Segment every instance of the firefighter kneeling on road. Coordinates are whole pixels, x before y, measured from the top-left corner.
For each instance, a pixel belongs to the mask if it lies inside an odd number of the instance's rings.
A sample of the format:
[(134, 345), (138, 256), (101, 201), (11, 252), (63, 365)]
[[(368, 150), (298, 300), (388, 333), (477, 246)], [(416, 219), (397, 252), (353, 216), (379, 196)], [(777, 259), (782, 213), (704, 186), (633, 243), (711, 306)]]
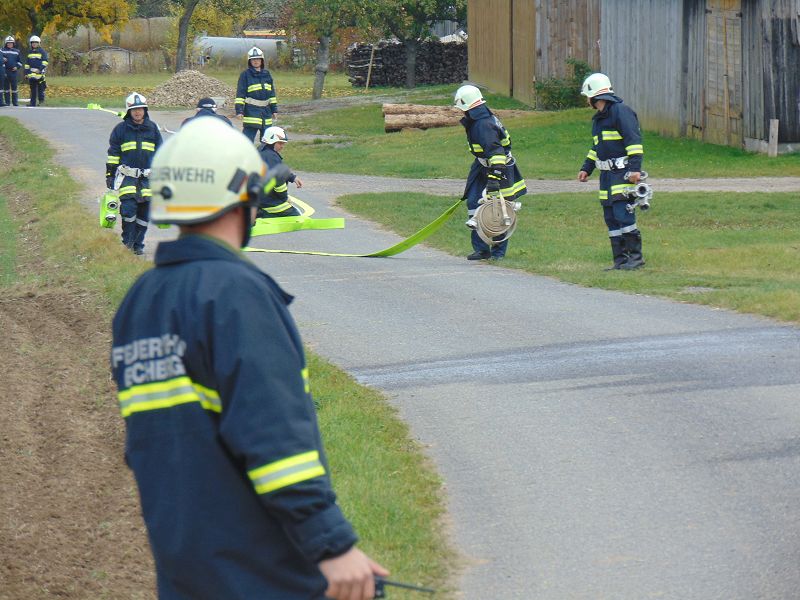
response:
[(609, 78), (603, 73), (594, 73), (586, 78), (582, 86), (581, 94), (587, 97), (589, 103), (596, 111), (592, 120), (593, 145), (586, 158), (578, 175), (578, 180), (585, 183), (596, 167), (601, 171), (599, 198), (604, 210), (604, 218), (608, 228), (613, 260), (613, 265), (605, 270), (636, 270), (645, 264), (642, 253), (642, 239), (636, 223), (635, 212), (627, 209), (628, 200), (624, 194), (627, 189), (641, 180), (643, 149), (641, 133), (636, 113), (614, 94)]
[[(299, 215), (300, 211), (288, 201), (288, 183), (293, 182), (298, 188), (302, 188), (302, 181), (294, 173), (290, 173), (287, 177), (286, 181), (276, 187), (262, 199), (258, 210), (257, 217), (262, 218), (293, 216)], [(280, 153), (288, 141), (288, 137), (284, 129), (275, 126), (267, 128), (262, 138), (263, 145), (260, 152), (262, 158), (270, 169), (284, 162)]]
[(240, 249), (247, 244), (259, 197), (287, 176), (285, 166), (267, 172), (256, 148), (237, 131), (214, 118), (192, 120), (166, 142), (153, 159), (153, 222), (180, 226), (180, 238), (158, 244), (154, 268), (143, 275), (128, 292), (114, 318), (111, 363), (127, 433), (125, 456), (137, 482), (155, 564), (159, 600), (366, 600), (375, 597), (375, 577), (389, 574), (356, 547), (357, 537), (337, 503), (315, 413), (302, 341), (287, 305), (293, 300), (274, 280), (245, 258)]
[(489, 109), (479, 89), (472, 85), (463, 85), (456, 91), (454, 105), (465, 113), (461, 123), (465, 129), (470, 152), (475, 156), (468, 176), (463, 198), (467, 200), (468, 216), (467, 226), (472, 229), (471, 238), (473, 253), (467, 256), (468, 260), (502, 259), (505, 255), (508, 243), (507, 236), (494, 236), (493, 240), (505, 237), (506, 239), (490, 246), (479, 234), (477, 230), (479, 224), (473, 218), (485, 193), (490, 194), (501, 194), (504, 200), (512, 201), (527, 193), (526, 185), (512, 154), (510, 136), (500, 121)]
[(148, 225), (150, 202), (152, 195), (148, 178), (154, 154), (162, 143), (162, 138), (156, 123), (150, 120), (145, 97), (135, 91), (126, 98), (126, 113), (122, 121), (113, 130), (110, 137), (106, 168), (106, 183), (107, 187), (118, 191), (120, 200), (120, 215), (122, 222), (122, 241), (124, 245), (138, 255), (144, 254), (144, 240)]

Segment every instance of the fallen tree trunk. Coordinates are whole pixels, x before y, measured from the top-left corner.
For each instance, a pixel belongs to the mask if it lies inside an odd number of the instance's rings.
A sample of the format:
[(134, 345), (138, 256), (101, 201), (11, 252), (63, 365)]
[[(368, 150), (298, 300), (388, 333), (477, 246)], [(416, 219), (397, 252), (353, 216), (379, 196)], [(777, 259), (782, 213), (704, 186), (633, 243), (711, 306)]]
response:
[[(383, 104), (382, 109), (384, 116), (384, 129), (386, 133), (395, 132), (405, 129), (424, 129), (440, 127), (458, 126), (464, 113), (455, 107), (408, 104)], [(531, 113), (528, 111), (510, 110), (491, 111), (502, 119)]]

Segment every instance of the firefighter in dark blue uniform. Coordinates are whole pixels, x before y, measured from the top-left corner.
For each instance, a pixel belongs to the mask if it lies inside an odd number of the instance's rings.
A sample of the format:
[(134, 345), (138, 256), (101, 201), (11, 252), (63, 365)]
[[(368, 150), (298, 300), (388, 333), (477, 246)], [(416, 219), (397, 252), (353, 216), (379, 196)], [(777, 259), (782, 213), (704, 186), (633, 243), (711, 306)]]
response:
[(221, 115), (216, 112), (217, 106), (216, 102), (210, 97), (202, 98), (198, 101), (196, 109), (196, 114), (184, 120), (181, 125), (182, 126), (195, 119), (207, 116), (213, 117), (218, 119), (230, 126), (234, 126), (229, 119), (223, 115)]
[(636, 113), (614, 94), (609, 78), (600, 72), (591, 75), (584, 81), (581, 92), (596, 111), (592, 121), (593, 145), (586, 158), (578, 175), (579, 181), (586, 182), (595, 168), (601, 169), (599, 198), (603, 208), (612, 250), (613, 264), (608, 270), (615, 269), (633, 270), (645, 265), (642, 253), (642, 238), (637, 226), (635, 212), (629, 212), (625, 206), (630, 202), (623, 194), (629, 186), (637, 184), (641, 177), (643, 152), (642, 137)]
[[(288, 183), (294, 183), (298, 188), (302, 188), (302, 182), (294, 173), (290, 173), (285, 182), (277, 186), (268, 194), (262, 198), (257, 214), (257, 218), (268, 218), (300, 215), (299, 210), (288, 201)], [(270, 169), (282, 163), (283, 159), (280, 152), (288, 141), (288, 137), (284, 129), (276, 126), (271, 126), (266, 129), (262, 138), (263, 145), (260, 150), (261, 157)]]
[(152, 160), (155, 152), (162, 143), (162, 138), (156, 123), (150, 120), (145, 97), (135, 92), (126, 97), (126, 113), (122, 122), (115, 127), (110, 136), (106, 168), (106, 182), (107, 188), (118, 190), (120, 201), (120, 215), (122, 222), (122, 243), (139, 256), (144, 253), (144, 240), (148, 225), (150, 204), (152, 193), (148, 179)]
[(5, 66), (6, 76), (3, 89), (3, 98), (5, 105), (9, 105), (18, 106), (18, 77), (19, 71), (23, 66), (21, 59), (20, 52), (16, 47), (14, 36), (7, 36), (4, 42), (4, 46), (2, 50), (5, 60)]
[(273, 124), (274, 115), (278, 112), (275, 88), (271, 74), (266, 68), (263, 52), (258, 47), (253, 47), (248, 53), (248, 68), (241, 73), (238, 82), (235, 103), (236, 117), (242, 119), (244, 134), (250, 139), (255, 141), (259, 139), (260, 133)]
[(4, 99), (4, 92), (6, 84), (7, 75), (5, 66), (7, 61), (5, 54), (0, 47), (0, 107), (7, 106)]
[(176, 241), (162, 242), (155, 253), (155, 268), (142, 275), (125, 296), (113, 320), (112, 371), (117, 384), (120, 410), (127, 426), (125, 458), (136, 479), (156, 569), (159, 600), (305, 600), (374, 598), (374, 576), (388, 573), (355, 547), (356, 535), (337, 504), (315, 414), (302, 342), (287, 306), (293, 299), (239, 251), (247, 243), (260, 192), (268, 191), (287, 174), (284, 166), (267, 173), (255, 147), (238, 132), (216, 119), (196, 119), (168, 140), (153, 160), (153, 222), (180, 225), (181, 235)]
[(41, 41), (38, 36), (32, 35), (29, 41), (30, 48), (27, 54), (24, 65), (25, 75), (28, 80), (30, 91), (30, 97), (29, 106), (36, 106), (44, 103), (46, 82), (45, 77), (48, 64), (48, 53), (41, 46)]
[(468, 175), (464, 196), (467, 202), (468, 216), (467, 226), (472, 229), (471, 238), (473, 253), (467, 256), (468, 260), (502, 259), (506, 254), (508, 239), (490, 247), (476, 232), (476, 224), (473, 217), (485, 192), (492, 193), (500, 192), (505, 200), (512, 201), (527, 193), (526, 184), (511, 153), (510, 136), (497, 117), (490, 111), (477, 86), (465, 85), (459, 88), (455, 95), (455, 106), (464, 111), (464, 117), (460, 120), (466, 131), (469, 150), (475, 157)]

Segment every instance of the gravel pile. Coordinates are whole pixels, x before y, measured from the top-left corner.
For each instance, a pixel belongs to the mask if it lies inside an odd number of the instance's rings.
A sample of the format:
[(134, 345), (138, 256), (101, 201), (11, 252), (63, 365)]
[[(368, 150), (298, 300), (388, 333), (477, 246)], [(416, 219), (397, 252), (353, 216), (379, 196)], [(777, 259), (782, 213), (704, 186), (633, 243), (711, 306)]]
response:
[(207, 97), (214, 98), (220, 108), (226, 111), (232, 111), (234, 107), (235, 89), (219, 80), (208, 76), (196, 70), (182, 70), (174, 75), (168, 80), (154, 89), (148, 100), (151, 105), (160, 107), (175, 106), (194, 108), (200, 98)]

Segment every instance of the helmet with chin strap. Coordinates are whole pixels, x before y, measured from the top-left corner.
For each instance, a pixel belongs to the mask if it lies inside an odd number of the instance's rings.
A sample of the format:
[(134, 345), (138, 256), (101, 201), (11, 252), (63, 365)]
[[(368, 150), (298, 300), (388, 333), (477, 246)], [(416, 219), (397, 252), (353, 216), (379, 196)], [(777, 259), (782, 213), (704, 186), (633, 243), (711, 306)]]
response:
[(584, 80), (581, 90), (582, 95), (590, 99), (607, 94), (614, 94), (609, 77), (602, 73), (593, 73)]
[(35, 42), (36, 43), (41, 43), (41, 40), (39, 36), (33, 35), (29, 38), (29, 43), (31, 44)]
[(289, 138), (283, 128), (276, 126), (270, 126), (265, 130), (261, 140), (263, 144), (272, 145), (279, 142), (287, 142)]
[(454, 106), (465, 112), (475, 107), (485, 103), (485, 101), (479, 88), (473, 85), (468, 84), (460, 87), (456, 92), (454, 98)]

